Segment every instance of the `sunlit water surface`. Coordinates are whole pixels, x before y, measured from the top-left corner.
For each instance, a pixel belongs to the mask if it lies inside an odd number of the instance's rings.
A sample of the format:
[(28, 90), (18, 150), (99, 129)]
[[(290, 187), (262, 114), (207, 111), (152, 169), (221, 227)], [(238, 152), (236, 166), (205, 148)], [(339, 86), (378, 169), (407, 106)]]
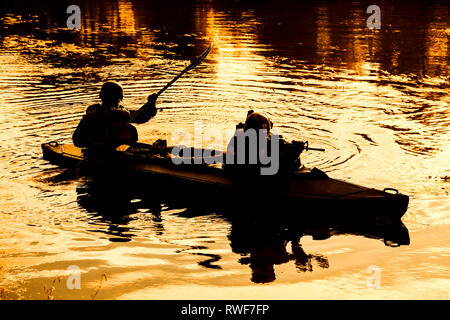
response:
[[(449, 124), (449, 12), (446, 3), (382, 4), (382, 29), (369, 31), (366, 26), (368, 3), (355, 1), (346, 5), (322, 2), (310, 4), (245, 2), (232, 7), (218, 1), (162, 5), (158, 2), (116, 0), (109, 6), (99, 1), (78, 1), (82, 14), (81, 30), (66, 30), (66, 3), (34, 5), (22, 0), (1, 9), (0, 28), (0, 286), (6, 299), (44, 299), (50, 296), (63, 299), (95, 299), (201, 299), (244, 298), (294, 299), (315, 298), (450, 298), (449, 255)], [(205, 62), (182, 78), (158, 99), (158, 106), (165, 109), (147, 124), (137, 125), (141, 141), (150, 143), (159, 138), (171, 140), (174, 129), (193, 130), (194, 121), (202, 121), (203, 130), (216, 129), (223, 133), (223, 140), (211, 146), (223, 147), (236, 124), (244, 120), (248, 108), (268, 113), (274, 123), (274, 129), (290, 140), (308, 140), (311, 146), (327, 149), (325, 153), (309, 152), (301, 156), (304, 164), (327, 171), (330, 176), (377, 188), (393, 187), (410, 196), (410, 206), (402, 220), (409, 231), (410, 245), (387, 247), (382, 241), (357, 234), (335, 235), (320, 241), (307, 234), (300, 240), (307, 262), (294, 261), (291, 246), (231, 222), (213, 209), (201, 208), (201, 194), (194, 210), (163, 199), (177, 199), (177, 193), (158, 199), (128, 192), (122, 205), (111, 209), (106, 198), (100, 200), (89, 178), (52, 183), (47, 180), (62, 170), (42, 159), (40, 143), (51, 141), (70, 142), (72, 132), (89, 104), (97, 102), (100, 85), (109, 78), (120, 82), (125, 90), (124, 106), (137, 107), (172, 78), (213, 41), (214, 47)], [(81, 290), (69, 290), (66, 285), (68, 266), (77, 265), (81, 272)], [(369, 288), (367, 268), (372, 265), (382, 268), (380, 288)], [(265, 273), (254, 266), (262, 251), (269, 272), (264, 281), (257, 274)], [(43, 290), (55, 283), (52, 293)]]

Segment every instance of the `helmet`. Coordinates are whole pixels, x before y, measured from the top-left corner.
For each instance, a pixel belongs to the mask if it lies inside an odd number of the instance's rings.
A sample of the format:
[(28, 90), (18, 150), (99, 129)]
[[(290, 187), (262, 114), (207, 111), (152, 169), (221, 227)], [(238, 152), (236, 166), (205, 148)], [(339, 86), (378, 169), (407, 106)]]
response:
[(264, 114), (251, 111), (249, 111), (247, 118), (244, 125), (244, 131), (251, 129), (257, 130), (262, 129), (266, 129), (269, 134), (269, 132), (273, 125), (269, 118)]
[(118, 99), (122, 100), (123, 98), (123, 90), (122, 86), (118, 83), (113, 81), (108, 81), (103, 84), (103, 85), (100, 92), (100, 98), (102, 101), (109, 100), (114, 100)]

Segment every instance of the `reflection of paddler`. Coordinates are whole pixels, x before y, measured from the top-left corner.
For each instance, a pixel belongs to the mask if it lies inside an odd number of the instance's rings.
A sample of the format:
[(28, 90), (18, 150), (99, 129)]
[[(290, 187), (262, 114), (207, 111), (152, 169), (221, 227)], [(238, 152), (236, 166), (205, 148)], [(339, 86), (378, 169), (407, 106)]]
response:
[[(111, 80), (103, 84), (100, 92), (101, 104), (95, 104), (88, 107), (85, 114), (76, 129), (73, 135), (73, 141), (76, 147), (87, 148), (87, 154), (99, 156), (108, 154), (112, 152), (119, 146), (123, 144), (134, 144), (138, 139), (137, 129), (132, 125), (128, 123), (132, 115), (135, 111), (130, 111), (121, 105), (123, 98), (123, 90), (120, 84)], [(156, 108), (155, 106), (157, 95), (150, 95), (143, 111), (132, 121), (136, 123), (142, 123), (146, 122), (156, 115)]]
[[(300, 243), (301, 238), (310, 232), (306, 233), (306, 229), (296, 226), (292, 226), (278, 223), (277, 219), (265, 220), (261, 220), (264, 215), (260, 210), (258, 220), (248, 219), (248, 215), (243, 219), (243, 211), (236, 212), (232, 224), (231, 232), (229, 236), (232, 251), (243, 256), (238, 260), (242, 264), (249, 265), (251, 272), (251, 281), (257, 283), (267, 283), (275, 281), (277, 277), (275, 266), (284, 264), (293, 261), (297, 270), (301, 272), (313, 271), (313, 263), (316, 263), (319, 268), (329, 268), (328, 260), (325, 256), (318, 254), (309, 254), (304, 251)], [(317, 229), (313, 229), (313, 240), (324, 239), (332, 236), (327, 230)]]
[(255, 248), (255, 251), (251, 253), (250, 262), (250, 267), (252, 270), (252, 275), (251, 280), (256, 283), (265, 283), (274, 281), (276, 278), (275, 274), (274, 265), (282, 264), (290, 261), (288, 252), (286, 250), (286, 246), (285, 242), (280, 239), (272, 239), (275, 240), (269, 243), (264, 247), (260, 248)]
[[(265, 283), (274, 281), (276, 278), (274, 266), (285, 263), (294, 260), (297, 270), (301, 272), (313, 271), (312, 264), (314, 259), (321, 268), (328, 268), (329, 264), (328, 259), (322, 255), (310, 254), (306, 254), (299, 242), (300, 240), (300, 234), (296, 238), (288, 240), (284, 240), (280, 238), (272, 238), (274, 239), (263, 247), (257, 248), (250, 254), (250, 267), (252, 270), (252, 275), (251, 280), (256, 283)], [(292, 254), (288, 254), (286, 247), (289, 241), (291, 242)]]

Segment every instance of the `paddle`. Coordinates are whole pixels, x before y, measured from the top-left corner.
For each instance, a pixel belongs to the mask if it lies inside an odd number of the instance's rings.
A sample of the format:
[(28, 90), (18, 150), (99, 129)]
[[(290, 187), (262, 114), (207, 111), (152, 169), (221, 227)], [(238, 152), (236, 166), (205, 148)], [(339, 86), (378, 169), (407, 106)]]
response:
[[(161, 94), (168, 88), (185, 73), (199, 65), (206, 57), (209, 53), (211, 49), (213, 44), (211, 42), (211, 45), (195, 60), (182, 71), (172, 80), (156, 93), (156, 98)], [(128, 122), (129, 123), (133, 121), (140, 113), (142, 113), (146, 106), (147, 105), (145, 105), (135, 112)]]

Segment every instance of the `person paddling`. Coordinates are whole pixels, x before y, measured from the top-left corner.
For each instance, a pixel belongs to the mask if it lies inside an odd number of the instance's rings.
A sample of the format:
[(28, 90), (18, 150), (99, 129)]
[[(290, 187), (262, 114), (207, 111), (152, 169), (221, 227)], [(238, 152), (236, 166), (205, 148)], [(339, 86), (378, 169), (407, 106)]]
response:
[(79, 123), (72, 137), (75, 146), (85, 148), (84, 153), (90, 157), (101, 157), (108, 156), (115, 151), (117, 147), (123, 144), (131, 145), (138, 141), (138, 134), (136, 128), (128, 122), (143, 123), (148, 121), (155, 116), (157, 112), (156, 105), (157, 94), (149, 95), (147, 103), (143, 106), (143, 110), (131, 121), (130, 120), (136, 111), (127, 109), (121, 105), (123, 98), (123, 88), (119, 83), (112, 81), (106, 81), (102, 87), (100, 93), (101, 104), (95, 104), (88, 107), (85, 114)]

